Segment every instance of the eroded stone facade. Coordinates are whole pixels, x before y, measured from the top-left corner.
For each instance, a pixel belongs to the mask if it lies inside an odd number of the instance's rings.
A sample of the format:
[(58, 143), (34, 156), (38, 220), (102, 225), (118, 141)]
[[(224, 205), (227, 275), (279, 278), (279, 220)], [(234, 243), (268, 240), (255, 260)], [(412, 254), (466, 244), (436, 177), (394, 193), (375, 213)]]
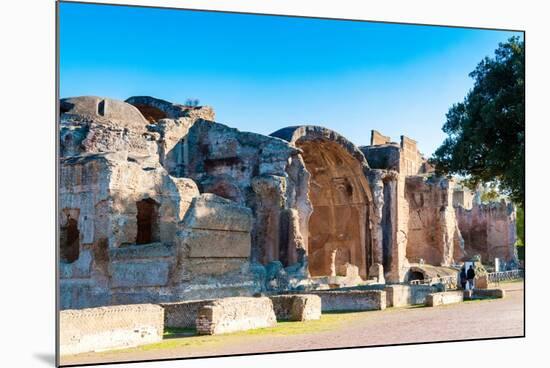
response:
[[(418, 150), (415, 141), (403, 136), (399, 144), (373, 130), (370, 146), (358, 147), (334, 131), (322, 127), (306, 125), (284, 128), (268, 136), (240, 131), (216, 122), (213, 108), (175, 104), (150, 97), (130, 97), (126, 102), (98, 97), (65, 98), (60, 104), (60, 176), (59, 180), (60, 268), (61, 307), (65, 309), (128, 303), (164, 303), (188, 300), (252, 295), (262, 292), (303, 290), (363, 283), (405, 282), (411, 275), (411, 264), (420, 263), (448, 266), (475, 252), (482, 255), (508, 257), (515, 235), (509, 231), (513, 216), (510, 210), (455, 209), (456, 199), (451, 179), (437, 178)], [(482, 232), (485, 243), (477, 242)]]

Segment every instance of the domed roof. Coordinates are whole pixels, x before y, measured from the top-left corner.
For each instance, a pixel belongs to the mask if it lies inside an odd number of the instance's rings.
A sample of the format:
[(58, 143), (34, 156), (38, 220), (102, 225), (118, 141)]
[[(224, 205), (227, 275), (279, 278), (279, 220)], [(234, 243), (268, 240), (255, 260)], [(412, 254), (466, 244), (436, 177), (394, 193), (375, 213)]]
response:
[(108, 120), (119, 125), (126, 127), (134, 126), (144, 128), (148, 123), (139, 110), (134, 106), (125, 102), (113, 99), (94, 96), (82, 96), (77, 97), (61, 99), (60, 104), (60, 108), (61, 114), (75, 117), (79, 117), (89, 119)]

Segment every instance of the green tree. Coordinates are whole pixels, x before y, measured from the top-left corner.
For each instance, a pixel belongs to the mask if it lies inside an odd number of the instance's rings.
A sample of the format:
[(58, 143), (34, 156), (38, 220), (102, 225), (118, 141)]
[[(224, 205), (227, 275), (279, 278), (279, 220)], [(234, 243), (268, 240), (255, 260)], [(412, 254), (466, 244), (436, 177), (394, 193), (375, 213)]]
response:
[(517, 208), (516, 217), (516, 222), (517, 244), (519, 245), (525, 245), (525, 239), (524, 218), (524, 210), (521, 206)]
[(474, 79), (474, 86), (462, 102), (453, 105), (448, 111), (443, 129), (447, 136), (444, 142), (436, 151), (430, 160), (435, 167), (438, 174), (457, 174), (466, 177), (468, 186), (472, 188), (481, 183), (497, 183), (501, 191), (521, 207), (524, 202), (525, 120), (524, 111), (524, 42), (517, 37), (512, 37), (505, 43), (500, 43), (493, 58), (486, 57), (469, 76)]
[(489, 189), (491, 190), (484, 191), (481, 195), (481, 199), (482, 203), (486, 203), (498, 201), (500, 197), (499, 193), (494, 189)]

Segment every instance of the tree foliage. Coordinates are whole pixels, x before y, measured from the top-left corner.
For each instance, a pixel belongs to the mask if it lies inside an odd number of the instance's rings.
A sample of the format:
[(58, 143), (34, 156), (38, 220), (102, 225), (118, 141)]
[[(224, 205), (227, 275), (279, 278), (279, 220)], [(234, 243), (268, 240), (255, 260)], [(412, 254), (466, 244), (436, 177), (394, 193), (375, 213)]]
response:
[(494, 189), (489, 189), (491, 190), (484, 191), (481, 195), (481, 202), (484, 203), (488, 203), (498, 201), (500, 198), (500, 196), (498, 192)]
[(519, 245), (525, 245), (525, 237), (524, 216), (524, 209), (523, 207), (519, 207), (517, 208), (516, 217), (516, 222), (517, 244)]
[(474, 86), (462, 102), (453, 105), (448, 111), (443, 129), (447, 136), (443, 143), (436, 151), (430, 160), (435, 167), (438, 174), (456, 174), (466, 177), (470, 188), (480, 183), (496, 182), (501, 191), (519, 205), (524, 205), (525, 124), (524, 107), (524, 42), (517, 37), (512, 37), (505, 43), (500, 43), (493, 58), (485, 57), (469, 75), (474, 81)]

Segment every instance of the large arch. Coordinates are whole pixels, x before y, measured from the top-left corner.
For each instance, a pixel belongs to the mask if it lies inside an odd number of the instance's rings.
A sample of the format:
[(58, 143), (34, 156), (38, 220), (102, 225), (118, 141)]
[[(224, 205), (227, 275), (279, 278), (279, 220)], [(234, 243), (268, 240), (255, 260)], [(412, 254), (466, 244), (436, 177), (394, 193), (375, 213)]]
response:
[(310, 174), (308, 193), (313, 210), (309, 219), (307, 232), (308, 236), (307, 245), (308, 265), (311, 276), (325, 276), (344, 275), (346, 271), (345, 264), (349, 263), (358, 267), (360, 276), (366, 279), (372, 260), (372, 242), (370, 228), (370, 215), (372, 211), (372, 194), (365, 173), (370, 167), (361, 151), (344, 137), (331, 130), (316, 126), (296, 126), (282, 129), (270, 135), (289, 141), (302, 150), (302, 156), (307, 170)]

